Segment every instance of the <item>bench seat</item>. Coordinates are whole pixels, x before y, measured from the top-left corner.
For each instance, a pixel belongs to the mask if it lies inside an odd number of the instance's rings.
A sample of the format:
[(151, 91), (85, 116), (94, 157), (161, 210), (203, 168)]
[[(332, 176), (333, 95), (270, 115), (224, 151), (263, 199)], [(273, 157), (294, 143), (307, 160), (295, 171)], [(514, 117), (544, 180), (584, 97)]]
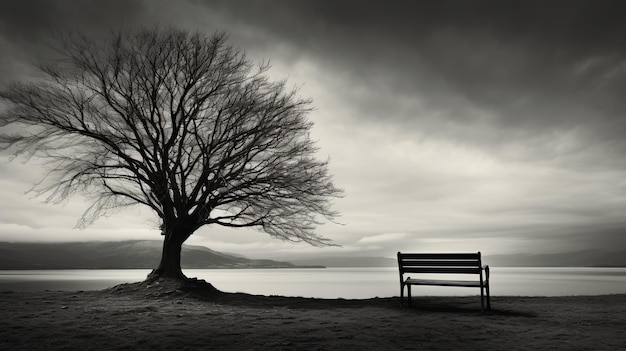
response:
[(470, 287), (480, 287), (481, 283), (478, 281), (454, 280), (437, 280), (415, 279), (409, 278), (405, 280), (405, 284), (416, 285), (446, 286)]

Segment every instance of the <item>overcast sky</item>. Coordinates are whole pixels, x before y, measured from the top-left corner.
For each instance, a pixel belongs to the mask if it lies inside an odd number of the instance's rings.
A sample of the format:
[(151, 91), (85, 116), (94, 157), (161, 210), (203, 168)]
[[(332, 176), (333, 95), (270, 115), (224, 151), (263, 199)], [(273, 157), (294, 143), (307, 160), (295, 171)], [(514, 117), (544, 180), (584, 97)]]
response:
[[(31, 63), (48, 52), (49, 34), (56, 28), (68, 27), (97, 35), (122, 26), (163, 24), (204, 32), (227, 31), (231, 44), (245, 50), (252, 61), (271, 60), (270, 76), (300, 88), (300, 95), (312, 98), (315, 111), (308, 116), (315, 124), (311, 136), (318, 141), (320, 159), (330, 158), (330, 170), (337, 185), (345, 189), (345, 197), (336, 201), (342, 225), (327, 223), (318, 232), (343, 247), (321, 249), (277, 241), (258, 231), (204, 227), (187, 242), (251, 257), (282, 258), (330, 255), (394, 256), (396, 251), (481, 251), (486, 254), (522, 252), (559, 252), (586, 249), (618, 249), (626, 247), (626, 20), (626, 2), (592, 1), (131, 1), (11, 1), (0, 1), (0, 86), (32, 73)], [(153, 214), (138, 207), (101, 220), (85, 230), (73, 229), (88, 204), (78, 196), (61, 205), (49, 205), (25, 192), (44, 175), (40, 160), (8, 162), (9, 153), (0, 155), (0, 241), (63, 241), (161, 239)]]

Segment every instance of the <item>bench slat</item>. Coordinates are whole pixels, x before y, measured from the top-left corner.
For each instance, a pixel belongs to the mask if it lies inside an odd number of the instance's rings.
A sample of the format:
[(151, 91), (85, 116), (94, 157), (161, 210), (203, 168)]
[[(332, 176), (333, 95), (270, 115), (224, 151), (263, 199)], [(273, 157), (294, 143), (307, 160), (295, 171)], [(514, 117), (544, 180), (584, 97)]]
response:
[(477, 259), (481, 256), (477, 253), (400, 253), (399, 256), (402, 259), (447, 259)]
[(413, 279), (408, 279), (404, 282), (407, 284), (414, 285), (425, 285), (448, 286), (471, 287), (479, 287), (481, 286), (479, 281), (466, 281), (458, 280), (454, 281), (450, 280), (435, 280)]
[(403, 267), (402, 270), (403, 273), (422, 273), (445, 274), (480, 274), (481, 269), (478, 267)]
[(479, 260), (421, 260), (407, 259), (403, 259), (399, 264), (404, 267), (415, 266), (450, 266), (473, 267), (477, 267), (481, 264)]

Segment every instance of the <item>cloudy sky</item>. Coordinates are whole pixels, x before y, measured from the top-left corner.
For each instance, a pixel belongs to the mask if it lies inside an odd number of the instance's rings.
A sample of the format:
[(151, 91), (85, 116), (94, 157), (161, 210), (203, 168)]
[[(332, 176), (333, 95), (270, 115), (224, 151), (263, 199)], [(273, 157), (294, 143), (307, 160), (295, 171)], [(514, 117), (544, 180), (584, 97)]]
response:
[[(33, 73), (31, 64), (49, 51), (50, 34), (54, 29), (70, 27), (96, 36), (121, 26), (161, 24), (208, 33), (227, 31), (232, 45), (242, 48), (253, 61), (272, 60), (270, 76), (300, 88), (301, 96), (313, 98), (315, 111), (310, 114), (321, 159), (330, 158), (330, 169), (337, 185), (345, 189), (345, 197), (336, 201), (342, 225), (328, 223), (318, 231), (342, 247), (320, 248), (283, 243), (256, 231), (205, 227), (189, 239), (189, 243), (253, 257), (281, 258), (332, 255), (394, 256), (396, 251), (481, 251), (487, 254), (523, 252), (560, 252), (584, 249), (620, 249), (626, 247), (626, 23), (623, 19), (626, 3), (619, 1), (171, 1), (160, 0), (128, 1), (7, 1), (0, 2), (0, 87)], [(73, 229), (88, 204), (78, 196), (60, 205), (47, 204), (25, 192), (43, 177), (42, 160), (8, 162), (11, 154), (0, 154), (0, 241), (63, 241), (160, 239), (152, 213), (139, 207), (104, 218), (85, 230)]]

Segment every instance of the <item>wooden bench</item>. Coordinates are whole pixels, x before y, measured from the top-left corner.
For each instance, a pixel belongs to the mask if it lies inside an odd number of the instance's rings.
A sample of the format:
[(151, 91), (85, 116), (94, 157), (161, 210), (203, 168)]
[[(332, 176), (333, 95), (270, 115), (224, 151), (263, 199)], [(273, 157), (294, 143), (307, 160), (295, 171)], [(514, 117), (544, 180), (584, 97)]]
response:
[[(407, 286), (408, 303), (411, 307), (411, 285), (445, 286), (468, 287), (475, 287), (480, 289), (481, 297), (481, 311), (484, 311), (484, 302), (486, 294), (487, 309), (491, 308), (490, 304), (489, 281), (489, 265), (482, 266), (481, 257), (481, 253), (404, 253), (398, 252), (397, 256), (400, 278), (401, 296), (401, 303), (403, 306), (404, 296), (404, 287)], [(475, 280), (445, 280), (423, 279), (415, 279), (408, 276), (404, 279), (405, 273), (426, 274), (474, 274), (478, 276)]]

